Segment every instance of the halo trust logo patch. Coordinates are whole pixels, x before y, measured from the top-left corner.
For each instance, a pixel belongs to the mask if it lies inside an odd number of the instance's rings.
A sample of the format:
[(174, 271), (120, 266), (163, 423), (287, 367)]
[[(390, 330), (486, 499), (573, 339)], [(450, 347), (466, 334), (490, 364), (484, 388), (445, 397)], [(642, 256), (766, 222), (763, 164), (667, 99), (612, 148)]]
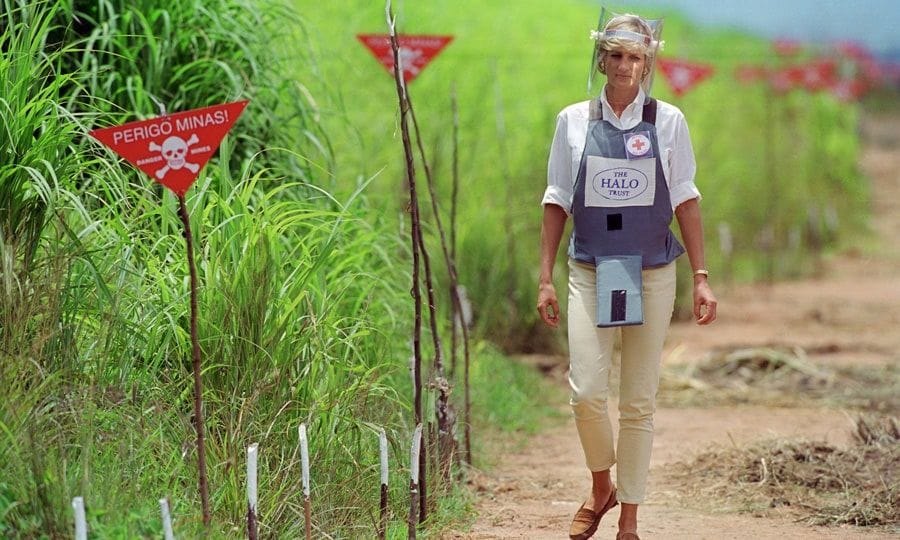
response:
[(584, 182), (584, 203), (586, 207), (609, 207), (652, 206), (655, 201), (657, 177), (656, 159), (638, 159), (630, 160), (589, 155), (586, 160)]
[(592, 188), (602, 198), (614, 201), (626, 201), (638, 198), (645, 193), (650, 185), (650, 180), (645, 173), (637, 169), (617, 167), (598, 172), (592, 179)]

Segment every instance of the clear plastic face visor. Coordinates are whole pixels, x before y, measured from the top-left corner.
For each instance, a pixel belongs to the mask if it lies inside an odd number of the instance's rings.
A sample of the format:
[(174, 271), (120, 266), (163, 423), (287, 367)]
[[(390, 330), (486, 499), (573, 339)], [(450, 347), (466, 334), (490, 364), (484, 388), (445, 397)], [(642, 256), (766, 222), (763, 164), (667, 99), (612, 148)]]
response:
[(647, 74), (641, 82), (641, 86), (647, 96), (650, 96), (654, 77), (656, 58), (663, 43), (660, 39), (663, 25), (663, 19), (640, 19), (650, 27), (652, 36), (622, 28), (606, 30), (607, 25), (614, 19), (623, 15), (613, 13), (602, 7), (596, 31), (591, 31), (590, 37), (594, 42), (593, 52), (587, 85), (587, 93), (591, 93), (596, 75), (599, 71), (598, 65), (602, 52), (601, 43), (610, 39), (617, 39), (631, 41), (646, 48), (648, 59)]

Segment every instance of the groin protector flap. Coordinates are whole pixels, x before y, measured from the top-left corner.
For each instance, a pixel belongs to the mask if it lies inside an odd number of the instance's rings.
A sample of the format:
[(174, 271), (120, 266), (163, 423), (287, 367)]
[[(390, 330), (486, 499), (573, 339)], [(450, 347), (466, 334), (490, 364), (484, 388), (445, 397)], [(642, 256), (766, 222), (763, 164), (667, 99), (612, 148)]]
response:
[(623, 255), (619, 256), (609, 256), (595, 257), (596, 273), (596, 286), (598, 298), (597, 307), (597, 327), (610, 327), (632, 325), (639, 325), (643, 323), (642, 288), (642, 258), (638, 255)]

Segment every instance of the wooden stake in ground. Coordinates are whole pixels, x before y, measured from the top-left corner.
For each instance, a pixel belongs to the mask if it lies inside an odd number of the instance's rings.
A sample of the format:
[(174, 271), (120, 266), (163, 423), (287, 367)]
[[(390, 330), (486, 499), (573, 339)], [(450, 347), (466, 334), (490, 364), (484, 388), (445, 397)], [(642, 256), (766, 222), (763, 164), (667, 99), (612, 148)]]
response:
[[(414, 407), (416, 424), (422, 424), (421, 373), (421, 345), (422, 301), (419, 283), (420, 255), (420, 223), (418, 197), (416, 187), (414, 159), (410, 140), (408, 123), (409, 103), (407, 97), (393, 15), (391, 11), (391, 1), (387, 0), (386, 11), (394, 60), (394, 71), (396, 87), (399, 101), (401, 132), (406, 161), (407, 179), (410, 196), (411, 246), (413, 259), (412, 286), (415, 313), (413, 342), (414, 360)], [(424, 520), (426, 516), (427, 497), (426, 482), (426, 452), (423, 444), (419, 454), (420, 462), (416, 468), (420, 473), (418, 485), (420, 504), (419, 519)]]
[(168, 501), (166, 498), (161, 498), (159, 502), (164, 533), (164, 540), (175, 540)]
[(72, 501), (72, 505), (74, 513), (75, 529), (75, 540), (87, 540), (87, 526), (85, 512), (84, 501), (82, 497), (75, 497)]
[(386, 533), (388, 506), (388, 483), (389, 479), (388, 456), (388, 445), (385, 431), (382, 427), (379, 432), (380, 470), (380, 517), (378, 529), (378, 538), (384, 540)]
[(247, 522), (248, 538), (251, 540), (258, 540), (258, 534), (257, 511), (258, 493), (257, 474), (258, 452), (258, 444), (254, 443), (249, 446), (247, 450), (247, 493), (248, 503)]
[(305, 536), (307, 540), (311, 540), (311, 507), (310, 484), (310, 472), (307, 431), (305, 423), (302, 423), (299, 428), (299, 434), (301, 458), (302, 483), (304, 498), (305, 530)]
[[(455, 450), (455, 441), (454, 437), (456, 418), (456, 414), (449, 402), (451, 385), (444, 375), (443, 352), (437, 324), (437, 315), (432, 276), (428, 254), (425, 244), (421, 226), (418, 230), (427, 291), (431, 330), (435, 349), (434, 374), (433, 386), (438, 392), (435, 410), (438, 424), (438, 467), (441, 473), (441, 479), (448, 485), (450, 480), (450, 468)], [(437, 192), (424, 150), (420, 131), (411, 99), (407, 92), (406, 99), (415, 132), (417, 145), (425, 173), (427, 186), (429, 191), (434, 218), (451, 284), (451, 303), (461, 311), (457, 285), (458, 280), (454, 261), (450, 257), (437, 199)], [(468, 352), (467, 331), (463, 328), (464, 341)], [(434, 438), (429, 429), (429, 439)]]
[(447, 260), (448, 268), (452, 268), (450, 275), (450, 292), (452, 303), (452, 345), (450, 379), (455, 380), (456, 359), (457, 355), (456, 344), (459, 333), (462, 334), (464, 350), (464, 443), (463, 461), (468, 465), (472, 465), (471, 444), (471, 414), (470, 383), (470, 361), (467, 308), (462, 299), (456, 266), (457, 257), (456, 252), (456, 224), (459, 183), (458, 160), (459, 134), (459, 119), (456, 90), (454, 85), (451, 97), (451, 105), (453, 120), (453, 137), (452, 182), (450, 216), (450, 230), (449, 255), (447, 255), (447, 245), (443, 246)]
[(210, 515), (204, 438), (205, 424), (203, 417), (202, 402), (201, 355), (198, 336), (197, 321), (198, 302), (197, 297), (197, 274), (194, 258), (192, 233), (184, 195), (178, 195), (179, 205), (179, 214), (183, 223), (190, 277), (190, 331), (192, 350), (193, 378), (194, 382), (194, 424), (197, 437), (196, 442), (198, 454), (199, 486), (204, 527), (210, 524)]
[[(459, 180), (458, 155), (459, 137), (459, 119), (456, 88), (454, 83), (451, 91), (452, 133), (452, 154), (451, 197), (449, 220), (449, 240), (450, 260), (456, 262), (456, 222)], [(462, 321), (462, 316), (455, 301), (451, 305), (451, 358), (449, 376), (452, 381), (455, 377), (457, 360), (457, 343), (460, 331), (457, 325), (457, 321)], [(451, 298), (457, 293), (456, 284), (451, 278), (450, 287)]]
[(418, 424), (415, 430), (411, 447), (410, 472), (410, 510), (408, 524), (408, 540), (416, 539), (417, 511), (419, 504), (419, 497), (418, 480), (420, 476), (419, 463), (422, 444), (422, 424)]
[[(456, 227), (457, 205), (459, 186), (458, 159), (459, 133), (459, 117), (456, 92), (454, 87), (451, 100), (453, 116), (453, 164), (452, 187), (450, 217), (450, 233), (449, 260), (453, 265), (450, 290), (454, 314), (453, 321), (453, 337), (457, 337), (457, 323), (463, 336), (464, 356), (464, 461), (467, 465), (472, 465), (471, 433), (470, 360), (467, 312), (472, 311), (467, 306), (468, 302), (463, 303), (456, 267)], [(453, 366), (451, 370), (451, 379), (454, 378), (456, 355), (454, 350)]]

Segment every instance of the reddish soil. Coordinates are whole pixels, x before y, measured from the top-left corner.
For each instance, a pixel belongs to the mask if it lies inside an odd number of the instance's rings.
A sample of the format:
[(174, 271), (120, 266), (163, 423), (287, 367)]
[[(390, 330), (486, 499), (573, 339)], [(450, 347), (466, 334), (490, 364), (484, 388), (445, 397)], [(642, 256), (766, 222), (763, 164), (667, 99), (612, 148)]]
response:
[[(770, 285), (748, 285), (716, 290), (720, 301), (718, 322), (707, 328), (688, 323), (673, 323), (663, 363), (680, 364), (698, 361), (713, 351), (748, 346), (799, 346), (809, 351), (808, 360), (824, 366), (887, 365), (900, 361), (900, 248), (894, 235), (900, 228), (900, 117), (872, 117), (863, 122), (862, 168), (873, 182), (873, 233), (878, 238), (873, 249), (857, 248), (825, 261), (820, 277)], [(666, 467), (714, 445), (729, 445), (776, 437), (805, 437), (840, 445), (848, 443), (853, 422), (850, 414), (835, 408), (782, 408), (744, 405), (707, 408), (659, 408), (655, 419), (656, 432), (647, 501), (640, 509), (640, 532), (643, 539), (760, 539), (898, 538), (885, 531), (851, 527), (814, 527), (797, 520), (795, 514), (766, 511), (758, 515), (715, 507), (715, 501), (692, 501), (686, 504), (666, 474)], [(506, 456), (493, 470), (474, 473), (477, 519), (470, 531), (446, 534), (447, 538), (485, 539), (502, 538), (565, 538), (572, 515), (588, 493), (590, 481), (566, 402), (558, 404), (568, 419), (528, 441), (522, 450)], [(604, 520), (594, 538), (615, 538), (617, 513), (616, 508)], [(563, 359), (527, 359), (532, 362), (565, 364)], [(554, 371), (562, 386), (561, 368)]]

